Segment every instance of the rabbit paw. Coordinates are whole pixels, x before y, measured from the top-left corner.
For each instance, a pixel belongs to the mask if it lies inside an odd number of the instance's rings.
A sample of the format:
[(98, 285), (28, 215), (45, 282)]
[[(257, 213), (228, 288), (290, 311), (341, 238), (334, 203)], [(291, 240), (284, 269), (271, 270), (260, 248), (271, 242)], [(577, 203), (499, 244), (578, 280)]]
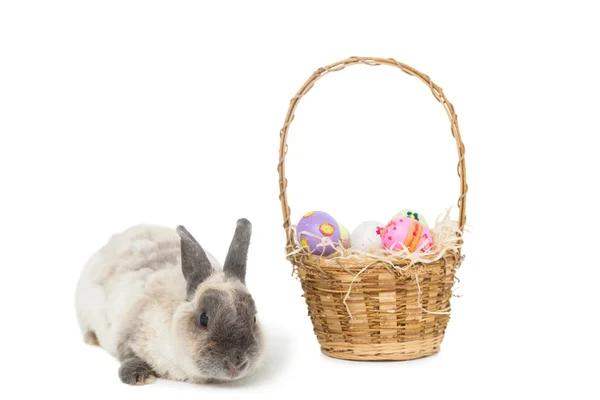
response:
[(119, 377), (122, 382), (129, 385), (135, 385), (139, 386), (154, 383), (156, 376), (149, 365), (141, 359), (135, 357), (126, 359), (121, 365), (119, 369)]
[(93, 331), (89, 331), (84, 334), (84, 342), (89, 345), (94, 346), (99, 346), (99, 342), (96, 335)]

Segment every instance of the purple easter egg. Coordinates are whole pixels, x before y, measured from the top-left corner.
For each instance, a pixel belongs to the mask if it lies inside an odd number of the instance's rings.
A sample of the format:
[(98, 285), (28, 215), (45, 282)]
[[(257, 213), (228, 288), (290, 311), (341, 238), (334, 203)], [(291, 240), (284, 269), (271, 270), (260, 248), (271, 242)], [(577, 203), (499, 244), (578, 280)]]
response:
[(324, 212), (318, 211), (313, 211), (304, 215), (297, 225), (297, 232), (299, 241), (302, 246), (313, 254), (321, 256), (327, 256), (334, 252), (336, 246), (340, 241), (341, 231), (338, 224), (332, 216)]

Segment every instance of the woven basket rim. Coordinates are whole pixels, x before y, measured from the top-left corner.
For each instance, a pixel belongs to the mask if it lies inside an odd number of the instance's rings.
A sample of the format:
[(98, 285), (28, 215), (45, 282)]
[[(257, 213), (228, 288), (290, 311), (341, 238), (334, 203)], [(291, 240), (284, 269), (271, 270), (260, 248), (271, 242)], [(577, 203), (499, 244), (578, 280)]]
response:
[(400, 256), (387, 258), (385, 260), (369, 259), (364, 258), (360, 260), (356, 259), (347, 259), (336, 257), (332, 258), (322, 257), (305, 253), (297, 254), (288, 258), (294, 265), (299, 266), (301, 265), (307, 268), (324, 269), (330, 272), (336, 272), (340, 271), (351, 272), (358, 272), (366, 266), (370, 264), (375, 268), (389, 269), (392, 265), (404, 269), (427, 269), (428, 266), (435, 264), (452, 261), (458, 266), (464, 257), (458, 250), (447, 249), (443, 254), (433, 256), (429, 262), (423, 262), (421, 261), (413, 263), (409, 260)]

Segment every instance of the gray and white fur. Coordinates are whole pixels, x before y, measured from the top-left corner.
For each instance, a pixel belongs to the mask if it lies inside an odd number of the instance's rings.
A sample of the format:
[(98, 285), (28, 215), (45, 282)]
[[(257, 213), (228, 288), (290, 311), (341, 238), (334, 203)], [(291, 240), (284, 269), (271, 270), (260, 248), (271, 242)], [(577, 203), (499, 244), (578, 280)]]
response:
[(84, 339), (89, 344), (97, 344), (120, 361), (119, 376), (124, 383), (135, 385), (150, 383), (159, 378), (197, 383), (237, 381), (253, 372), (262, 358), (264, 342), (254, 301), (245, 284), (246, 265), (251, 233), (251, 222), (240, 218), (223, 266), (202, 247), (182, 225), (174, 229), (157, 226), (134, 226), (113, 237), (91, 258), (81, 274), (76, 291), (76, 314)]

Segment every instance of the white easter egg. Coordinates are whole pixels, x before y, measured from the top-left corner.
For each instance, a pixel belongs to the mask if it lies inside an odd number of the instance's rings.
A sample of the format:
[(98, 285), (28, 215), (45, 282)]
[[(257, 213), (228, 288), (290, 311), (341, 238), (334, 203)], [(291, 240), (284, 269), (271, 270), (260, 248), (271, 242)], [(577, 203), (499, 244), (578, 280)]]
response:
[(378, 232), (380, 228), (384, 226), (384, 224), (378, 221), (366, 221), (358, 225), (351, 234), (350, 240), (350, 244), (352, 248), (363, 251), (371, 249), (379, 249), (384, 247), (380, 236)]

